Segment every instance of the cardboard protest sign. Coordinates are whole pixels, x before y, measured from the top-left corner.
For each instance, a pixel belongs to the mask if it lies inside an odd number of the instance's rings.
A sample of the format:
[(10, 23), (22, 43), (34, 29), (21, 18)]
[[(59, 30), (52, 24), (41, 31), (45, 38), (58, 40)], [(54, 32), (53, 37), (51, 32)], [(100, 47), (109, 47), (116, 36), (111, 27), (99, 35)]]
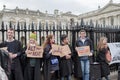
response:
[(52, 47), (52, 55), (59, 56), (61, 56), (61, 53), (62, 49), (60, 45), (53, 44)]
[(90, 53), (90, 47), (88, 46), (83, 46), (81, 47), (76, 47), (76, 49), (79, 57), (80, 56), (88, 56)]
[(54, 44), (52, 46), (52, 55), (58, 56), (62, 57), (66, 55), (71, 54), (71, 51), (68, 45), (62, 46)]
[(42, 58), (43, 56), (43, 47), (39, 46), (28, 46), (26, 51), (27, 57), (36, 58)]
[(65, 56), (66, 55), (71, 54), (71, 51), (68, 45), (64, 45), (66, 46), (61, 46), (62, 49), (61, 56)]

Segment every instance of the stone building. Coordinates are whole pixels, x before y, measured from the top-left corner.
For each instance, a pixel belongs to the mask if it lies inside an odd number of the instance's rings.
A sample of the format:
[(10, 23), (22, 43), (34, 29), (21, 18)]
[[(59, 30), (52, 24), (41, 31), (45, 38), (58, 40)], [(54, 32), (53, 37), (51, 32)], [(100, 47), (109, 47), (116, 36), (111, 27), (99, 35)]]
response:
[[(113, 1), (111, 0), (102, 8), (100, 8), (100, 5), (97, 10), (88, 12), (83, 14), (78, 15), (72, 14), (72, 12), (68, 11), (70, 12), (62, 12), (56, 9), (55, 11), (54, 9), (54, 14), (50, 14), (46, 11), (47, 12), (42, 12), (39, 10), (29, 10), (28, 8), (26, 9), (21, 9), (17, 7), (14, 9), (10, 9), (8, 8), (4, 5), (2, 10), (0, 12), (0, 26), (3, 20), (6, 28), (7, 25), (8, 27), (10, 22), (11, 22), (13, 27), (18, 25), (16, 24), (19, 22), (20, 27), (23, 28), (26, 21), (26, 25), (28, 29), (30, 25), (31, 27), (33, 23), (35, 25), (33, 26), (37, 28), (41, 22), (42, 28), (46, 29), (45, 28), (47, 22), (48, 28), (51, 28), (48, 26), (53, 26), (54, 24), (57, 25), (61, 25), (63, 30), (67, 25), (69, 29), (70, 28), (71, 22), (72, 20), (75, 24), (76, 22), (80, 23), (82, 19), (83, 21), (84, 19), (84, 23), (86, 24), (90, 24), (91, 20), (96, 26), (96, 24), (105, 25), (112, 26), (110, 25), (115, 26), (120, 25), (120, 3), (113, 3)], [(21, 36), (25, 34), (23, 33), (21, 33)], [(27, 39), (29, 39), (28, 35), (27, 37)], [(44, 34), (43, 32), (42, 37)], [(55, 28), (57, 27), (56, 25)], [(29, 33), (27, 33), (28, 34), (29, 36)], [(1, 35), (1, 31), (0, 33)]]
[[(10, 24), (11, 21), (12, 27), (18, 28), (16, 27), (18, 23), (18, 21), (21, 29), (24, 28), (25, 21), (26, 23), (27, 28), (28, 30), (29, 26), (31, 27), (33, 23), (35, 29), (38, 28), (39, 28), (39, 24), (41, 23), (41, 28), (44, 28), (45, 30), (46, 26), (47, 25), (48, 25), (48, 29), (50, 28), (49, 26), (51, 26), (51, 28), (54, 24), (56, 29), (57, 27), (57, 25), (61, 25), (63, 30), (64, 27), (65, 29), (65, 27), (70, 25), (70, 20), (73, 19), (75, 20), (73, 21), (77, 21), (78, 16), (73, 14), (69, 11), (70, 12), (60, 12), (60, 11), (56, 9), (55, 11), (54, 9), (54, 14), (50, 14), (46, 11), (47, 12), (42, 12), (39, 10), (36, 11), (27, 9), (21, 9), (17, 7), (14, 9), (9, 9), (4, 5), (2, 10), (0, 12), (0, 26), (3, 20), (4, 22), (5, 29), (7, 25), (7, 28)], [(24, 36), (24, 33), (21, 32), (20, 36)], [(43, 33), (42, 36), (44, 35), (45, 37), (46, 33)], [(19, 36), (15, 35), (15, 39), (16, 38)], [(29, 36), (27, 36), (27, 39), (29, 39)], [(39, 33), (37, 33), (38, 35), (39, 36)], [(29, 35), (29, 33), (26, 34)], [(39, 37), (38, 39), (39, 42)]]
[(86, 24), (89, 24), (91, 20), (92, 20), (95, 25), (96, 23), (102, 25), (109, 25), (109, 26), (113, 25), (111, 26), (116, 25), (114, 26), (120, 25), (120, 3), (114, 3), (112, 2), (114, 1), (110, 0), (108, 4), (107, 4), (102, 8), (100, 8), (100, 5), (97, 10), (89, 12), (82, 14), (79, 15), (79, 22), (82, 18)]
[(40, 23), (41, 21), (42, 25), (45, 25), (47, 21), (48, 25), (52, 25), (53, 23), (56, 24), (60, 24), (61, 22), (61, 25), (65, 25), (66, 23), (70, 23), (70, 19), (73, 18), (75, 19), (73, 20), (77, 20), (77, 15), (72, 14), (69, 10), (69, 12), (62, 13), (64, 12), (58, 12), (60, 11), (56, 9), (55, 11), (54, 9), (54, 14), (49, 14), (46, 10), (45, 14), (44, 12), (40, 12), (38, 9), (37, 11), (31, 10), (27, 9), (29, 8), (25, 9), (21, 9), (17, 7), (14, 9), (10, 9), (6, 8), (6, 6), (4, 5), (2, 10), (0, 12), (0, 24), (3, 20), (5, 24), (8, 25), (10, 21), (11, 21), (11, 22), (13, 26), (18, 24), (16, 23), (19, 22), (21, 26), (22, 25), (23, 25), (25, 21), (27, 25), (31, 25), (32, 23), (37, 26), (39, 25), (39, 21)]

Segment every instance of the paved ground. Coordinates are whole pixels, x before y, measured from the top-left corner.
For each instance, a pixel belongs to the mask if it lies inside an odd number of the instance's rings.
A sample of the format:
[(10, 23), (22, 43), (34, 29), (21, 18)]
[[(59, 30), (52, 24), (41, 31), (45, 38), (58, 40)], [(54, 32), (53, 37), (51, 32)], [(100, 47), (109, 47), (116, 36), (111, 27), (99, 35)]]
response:
[[(118, 72), (117, 71), (115, 72), (111, 72), (110, 76), (110, 80), (118, 80)], [(104, 78), (104, 80), (105, 80), (105, 79)]]
[[(118, 80), (118, 72), (116, 70), (115, 72), (111, 72), (110, 75), (110, 80)], [(76, 80), (74, 78), (71, 80)], [(104, 77), (103, 80), (105, 80)]]

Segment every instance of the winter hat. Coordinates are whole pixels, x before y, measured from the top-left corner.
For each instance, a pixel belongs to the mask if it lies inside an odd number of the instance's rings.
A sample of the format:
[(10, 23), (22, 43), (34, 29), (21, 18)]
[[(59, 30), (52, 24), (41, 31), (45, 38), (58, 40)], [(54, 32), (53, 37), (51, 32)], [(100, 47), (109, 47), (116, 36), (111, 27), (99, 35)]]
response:
[(32, 39), (36, 40), (36, 33), (31, 33), (30, 35), (30, 39)]

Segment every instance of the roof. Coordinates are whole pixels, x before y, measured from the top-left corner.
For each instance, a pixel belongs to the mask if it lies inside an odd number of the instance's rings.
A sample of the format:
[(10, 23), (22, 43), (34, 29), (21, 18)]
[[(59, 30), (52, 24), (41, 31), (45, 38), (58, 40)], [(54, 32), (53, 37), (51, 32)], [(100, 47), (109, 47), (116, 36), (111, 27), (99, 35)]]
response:
[(100, 8), (100, 9), (89, 12), (82, 14), (79, 15), (79, 17), (83, 17), (81, 18), (94, 16), (101, 14), (108, 13), (115, 11), (118, 11), (116, 10), (120, 11), (120, 3), (116, 4), (117, 3), (108, 3), (107, 5), (102, 8)]

